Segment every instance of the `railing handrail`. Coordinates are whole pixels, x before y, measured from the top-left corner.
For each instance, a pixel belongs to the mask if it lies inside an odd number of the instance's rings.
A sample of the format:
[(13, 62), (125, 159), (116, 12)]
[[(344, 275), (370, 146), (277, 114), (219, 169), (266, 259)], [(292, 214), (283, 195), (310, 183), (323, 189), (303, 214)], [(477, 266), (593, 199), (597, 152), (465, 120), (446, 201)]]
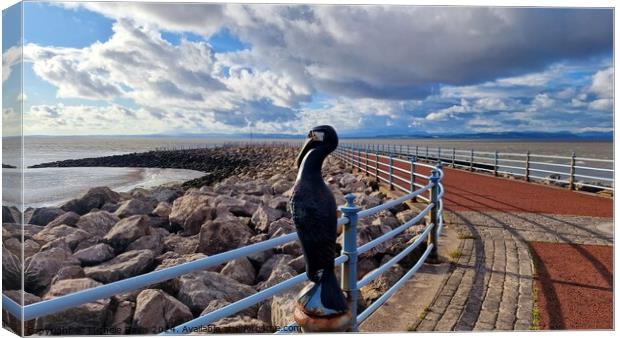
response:
[[(395, 161), (403, 162), (407, 160), (402, 157), (416, 157), (427, 162), (434, 161), (443, 161), (449, 163), (452, 167), (467, 168), (471, 171), (479, 171), (491, 173), (495, 176), (499, 174), (515, 175), (528, 181), (532, 179), (562, 183), (566, 183), (567, 189), (574, 190), (578, 187), (591, 187), (606, 190), (613, 190), (614, 178), (607, 175), (614, 173), (614, 169), (606, 166), (614, 163), (613, 159), (607, 159), (583, 157), (579, 157), (574, 154), (570, 156), (565, 156), (533, 153), (529, 152), (523, 153), (503, 152), (497, 151), (493, 152), (470, 149), (469, 150), (443, 147), (417, 146), (398, 144), (400, 145), (383, 143), (372, 147), (382, 154), (391, 154)], [(543, 177), (531, 174), (531, 172), (554, 174), (560, 175), (566, 179), (557, 179), (553, 177)], [(350, 143), (343, 143), (344, 148), (361, 150), (360, 144)], [(588, 162), (588, 165), (577, 165), (577, 161)], [(424, 166), (423, 162), (418, 162), (419, 166)], [(506, 161), (515, 165), (505, 165)], [(384, 159), (387, 155), (378, 155)], [(380, 163), (381, 166), (386, 166), (386, 163)], [(546, 163), (544, 159), (551, 159)], [(383, 176), (378, 179), (384, 181)], [(397, 167), (398, 172), (403, 170)]]

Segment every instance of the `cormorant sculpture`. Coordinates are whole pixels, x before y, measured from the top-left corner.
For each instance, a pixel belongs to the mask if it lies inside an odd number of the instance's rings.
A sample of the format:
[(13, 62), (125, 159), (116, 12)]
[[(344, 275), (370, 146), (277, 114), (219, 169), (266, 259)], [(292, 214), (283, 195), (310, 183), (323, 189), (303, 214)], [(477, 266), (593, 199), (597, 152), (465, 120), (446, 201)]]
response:
[(303, 291), (298, 301), (305, 313), (315, 316), (331, 316), (347, 312), (347, 302), (337, 280), (334, 269), (334, 260), (336, 253), (337, 223), (337, 207), (333, 194), (323, 179), (321, 169), (325, 158), (338, 147), (338, 137), (335, 130), (330, 126), (324, 125), (315, 127), (309, 132), (308, 137), (297, 158), (296, 163), (299, 169), (290, 202), (290, 209), (302, 247), (305, 259), (307, 276), (315, 284)]

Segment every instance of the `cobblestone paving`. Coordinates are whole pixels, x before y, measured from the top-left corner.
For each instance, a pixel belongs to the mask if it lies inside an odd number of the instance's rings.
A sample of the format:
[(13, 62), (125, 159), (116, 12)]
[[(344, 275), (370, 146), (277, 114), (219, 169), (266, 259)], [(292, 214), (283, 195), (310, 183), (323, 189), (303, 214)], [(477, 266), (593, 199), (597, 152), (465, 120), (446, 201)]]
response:
[(541, 241), (584, 244), (596, 244), (611, 245), (613, 241), (611, 219), (591, 217), (541, 214), (466, 211), (457, 213), (445, 212), (446, 223), (457, 228), (463, 240), (461, 254), (423, 319), (412, 325), (418, 331), (523, 330), (528, 330), (532, 323), (533, 295), (533, 262), (527, 245), (527, 241)]

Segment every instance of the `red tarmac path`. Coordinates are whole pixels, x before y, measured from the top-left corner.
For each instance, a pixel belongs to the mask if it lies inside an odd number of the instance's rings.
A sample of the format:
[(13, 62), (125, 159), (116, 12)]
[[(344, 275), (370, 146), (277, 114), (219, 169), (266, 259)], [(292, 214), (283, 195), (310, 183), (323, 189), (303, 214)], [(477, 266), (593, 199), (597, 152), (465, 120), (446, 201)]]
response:
[[(532, 183), (521, 180), (497, 177), (487, 174), (470, 172), (465, 170), (454, 169), (444, 166), (444, 186), (446, 191), (444, 205), (447, 210), (456, 211), (481, 211), (522, 212), (603, 217), (613, 217), (613, 199), (591, 194), (570, 191), (564, 188)], [(395, 183), (404, 187), (409, 187), (410, 178), (408, 173), (394, 170), (394, 175), (403, 179), (394, 179)], [(408, 161), (394, 160), (394, 165), (408, 171), (412, 168)], [(387, 157), (380, 157), (379, 169), (388, 172), (389, 170)], [(430, 175), (430, 168), (418, 166), (415, 171), (425, 175)], [(369, 171), (374, 174), (373, 155), (369, 155)], [(426, 179), (416, 178), (420, 184), (427, 184)], [(380, 176), (387, 178), (389, 176), (380, 172)], [(365, 164), (365, 157), (360, 160)]]

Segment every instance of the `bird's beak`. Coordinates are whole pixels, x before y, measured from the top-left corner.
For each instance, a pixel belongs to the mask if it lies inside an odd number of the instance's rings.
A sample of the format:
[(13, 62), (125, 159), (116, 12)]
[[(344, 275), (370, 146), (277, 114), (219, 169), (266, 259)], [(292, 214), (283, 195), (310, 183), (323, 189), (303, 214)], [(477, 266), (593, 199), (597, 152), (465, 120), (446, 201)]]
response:
[(307, 139), (302, 148), (296, 159), (296, 164), (297, 168), (299, 168), (304, 158), (308, 151), (309, 151), (316, 145), (315, 141), (313, 137), (311, 137)]

